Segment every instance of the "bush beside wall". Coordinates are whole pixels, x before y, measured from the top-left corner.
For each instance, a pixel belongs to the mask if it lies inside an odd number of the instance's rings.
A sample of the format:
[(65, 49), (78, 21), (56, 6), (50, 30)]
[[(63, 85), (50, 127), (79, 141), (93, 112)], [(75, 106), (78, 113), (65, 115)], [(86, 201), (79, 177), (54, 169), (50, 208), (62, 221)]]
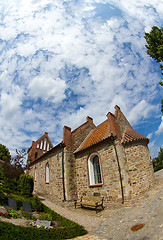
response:
[(21, 174), (19, 178), (19, 189), (21, 194), (27, 196), (32, 196), (33, 189), (34, 185), (33, 177), (29, 175)]

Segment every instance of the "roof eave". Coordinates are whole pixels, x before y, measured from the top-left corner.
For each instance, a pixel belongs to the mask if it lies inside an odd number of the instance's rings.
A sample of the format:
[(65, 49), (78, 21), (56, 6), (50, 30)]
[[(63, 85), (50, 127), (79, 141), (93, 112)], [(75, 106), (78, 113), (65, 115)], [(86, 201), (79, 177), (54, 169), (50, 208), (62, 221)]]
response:
[(140, 139), (127, 140), (129, 141), (125, 140), (127, 141), (122, 140), (121, 143), (124, 145), (136, 142), (141, 142), (139, 141), (143, 142), (143, 141), (147, 143), (148, 144), (149, 143), (149, 139), (147, 138), (138, 138)]
[(102, 140), (97, 143), (93, 144), (92, 145), (80, 150), (75, 151), (74, 154), (77, 155), (77, 154), (87, 150), (100, 144), (106, 141), (115, 139), (118, 137), (116, 136), (110, 135), (110, 136)]

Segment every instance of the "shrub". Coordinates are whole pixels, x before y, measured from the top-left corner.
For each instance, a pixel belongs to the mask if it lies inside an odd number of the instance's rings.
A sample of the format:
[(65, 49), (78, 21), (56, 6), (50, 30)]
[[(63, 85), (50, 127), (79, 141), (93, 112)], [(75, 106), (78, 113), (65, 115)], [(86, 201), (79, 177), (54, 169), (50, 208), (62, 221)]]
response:
[(34, 210), (38, 212), (43, 212), (44, 211), (44, 207), (42, 203), (39, 199), (38, 196), (35, 195), (32, 200), (31, 203), (33, 211)]
[(4, 193), (3, 188), (4, 187), (0, 186), (0, 205), (7, 205), (7, 202), (8, 200)]
[(47, 230), (34, 228), (27, 227), (27, 228), (19, 226), (16, 226), (10, 223), (2, 222), (0, 220), (0, 240), (6, 240), (10, 239), (15, 240), (22, 240), (22, 236), (23, 236), (23, 240), (27, 240), (31, 239), (38, 240), (42, 239), (46, 240), (50, 240), (65, 239), (72, 238), (86, 234), (87, 232), (83, 227), (77, 224), (76, 224), (70, 228), (66, 227), (60, 228), (55, 228)]
[(32, 196), (33, 188), (34, 184), (33, 181), (33, 177), (29, 175), (21, 174), (19, 178), (19, 188), (22, 195), (28, 196)]
[(4, 193), (4, 177), (3, 168), (1, 164), (0, 165), (0, 205), (5, 205), (7, 201), (7, 199)]

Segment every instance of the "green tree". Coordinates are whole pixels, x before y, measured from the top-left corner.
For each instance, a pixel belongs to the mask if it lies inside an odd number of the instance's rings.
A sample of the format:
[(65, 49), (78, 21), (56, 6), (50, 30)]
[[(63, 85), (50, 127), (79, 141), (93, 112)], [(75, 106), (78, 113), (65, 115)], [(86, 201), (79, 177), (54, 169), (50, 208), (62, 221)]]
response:
[[(147, 54), (154, 59), (155, 59), (156, 62), (158, 62), (162, 63), (163, 61), (163, 28), (158, 28), (157, 26), (153, 26), (151, 31), (149, 32), (151, 33), (145, 33), (145, 37), (147, 44), (148, 45), (145, 45), (147, 49)], [(163, 98), (161, 101), (161, 110), (163, 114)], [(162, 70), (161, 74), (163, 75), (163, 65), (161, 64), (160, 63), (161, 72)], [(161, 81), (158, 83), (162, 86), (163, 86), (163, 82)]]
[(21, 174), (24, 173), (25, 168), (25, 164), (24, 164), (26, 153), (25, 149), (20, 150), (20, 151), (16, 149), (16, 154), (13, 158), (12, 156), (9, 163), (7, 161), (7, 163), (5, 162), (3, 163), (4, 171), (5, 176), (10, 179), (18, 179)]
[(11, 157), (10, 153), (8, 149), (9, 148), (5, 148), (7, 147), (1, 144), (0, 145), (0, 160), (4, 161), (8, 163), (10, 163)]
[(159, 170), (163, 169), (163, 148), (160, 148), (160, 152), (158, 153), (158, 157), (154, 159), (153, 160), (153, 164), (154, 170), (155, 172)]
[(17, 191), (18, 189), (18, 181), (19, 177), (23, 172), (24, 174), (25, 167), (24, 160), (25, 162), (26, 153), (25, 149), (21, 150), (22, 151), (16, 150), (16, 151), (15, 157), (14, 155), (12, 158), (9, 151), (4, 145), (0, 144), (0, 182), (1, 180), (1, 176), (3, 176), (2, 182), (5, 189)]

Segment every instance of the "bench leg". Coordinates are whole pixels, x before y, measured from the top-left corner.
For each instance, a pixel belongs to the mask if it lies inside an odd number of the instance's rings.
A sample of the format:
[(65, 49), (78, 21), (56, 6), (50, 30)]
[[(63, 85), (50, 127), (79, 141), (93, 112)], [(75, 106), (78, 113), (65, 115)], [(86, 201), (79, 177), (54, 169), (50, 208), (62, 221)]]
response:
[(96, 208), (95, 206), (96, 212), (97, 214), (97, 209), (98, 205), (96, 202)]

